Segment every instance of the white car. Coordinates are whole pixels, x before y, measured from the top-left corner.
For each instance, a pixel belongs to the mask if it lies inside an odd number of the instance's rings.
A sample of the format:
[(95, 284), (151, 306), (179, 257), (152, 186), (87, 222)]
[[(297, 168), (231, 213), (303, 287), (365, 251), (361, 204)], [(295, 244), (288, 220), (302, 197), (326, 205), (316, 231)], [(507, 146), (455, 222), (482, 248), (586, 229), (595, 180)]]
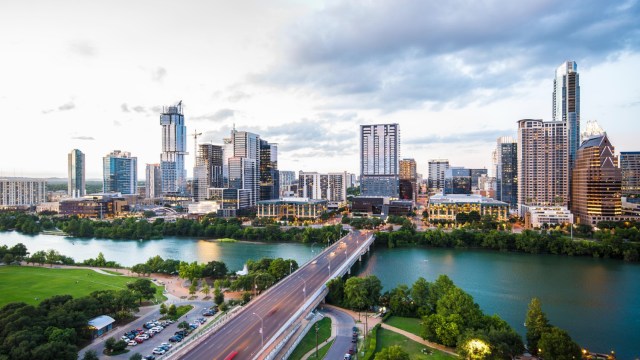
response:
[(164, 349), (160, 348), (157, 348), (153, 349), (152, 353), (156, 355), (163, 355), (166, 351)]
[(138, 343), (137, 342), (133, 340), (129, 340), (127, 343), (128, 346), (136, 346)]
[(171, 348), (172, 346), (171, 344), (167, 342), (164, 342), (159, 345), (164, 346)]

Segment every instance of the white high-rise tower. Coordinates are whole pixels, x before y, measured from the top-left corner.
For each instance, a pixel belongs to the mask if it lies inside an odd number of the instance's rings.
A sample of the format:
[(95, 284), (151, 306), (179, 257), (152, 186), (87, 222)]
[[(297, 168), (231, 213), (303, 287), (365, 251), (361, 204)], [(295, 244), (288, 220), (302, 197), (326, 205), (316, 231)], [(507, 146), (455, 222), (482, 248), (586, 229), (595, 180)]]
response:
[(184, 121), (184, 116), (182, 110), (182, 100), (174, 106), (163, 107), (163, 111), (160, 117), (160, 124), (162, 127), (162, 152), (160, 156), (161, 180), (161, 187), (163, 195), (186, 195), (186, 171), (185, 164), (186, 146), (186, 127)]

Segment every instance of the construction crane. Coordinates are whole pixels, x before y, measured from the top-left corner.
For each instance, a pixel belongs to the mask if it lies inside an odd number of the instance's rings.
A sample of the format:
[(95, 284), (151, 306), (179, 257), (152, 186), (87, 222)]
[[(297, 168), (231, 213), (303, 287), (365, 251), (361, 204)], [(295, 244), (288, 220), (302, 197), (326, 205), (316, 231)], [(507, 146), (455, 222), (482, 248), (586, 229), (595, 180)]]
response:
[[(197, 142), (197, 138), (202, 135), (202, 133), (198, 133), (197, 130), (194, 130), (194, 133), (190, 135), (192, 135), (194, 139), (194, 159), (197, 159), (197, 147), (198, 143)], [(196, 165), (196, 161), (194, 161), (194, 166)]]

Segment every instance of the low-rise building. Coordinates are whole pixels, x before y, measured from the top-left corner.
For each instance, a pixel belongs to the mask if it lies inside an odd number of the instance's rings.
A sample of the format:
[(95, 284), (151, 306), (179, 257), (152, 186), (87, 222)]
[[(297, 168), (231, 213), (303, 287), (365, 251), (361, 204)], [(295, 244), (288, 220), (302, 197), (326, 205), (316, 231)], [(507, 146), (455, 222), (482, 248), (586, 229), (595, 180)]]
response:
[(573, 224), (574, 220), (573, 214), (565, 206), (525, 206), (521, 208), (524, 210), (525, 229), (542, 228), (545, 224), (549, 226), (553, 226), (567, 224)]
[(90, 330), (92, 339), (102, 336), (111, 330), (112, 330), (114, 321), (116, 320), (106, 315), (102, 315), (92, 319), (88, 323), (88, 327)]
[(319, 218), (327, 209), (327, 200), (302, 198), (281, 198), (283, 199), (258, 201), (257, 204), (257, 217), (261, 218), (265, 217), (278, 219), (285, 218)]
[(53, 212), (58, 213), (60, 210), (60, 203), (58, 202), (45, 202), (38, 204), (36, 207), (36, 211), (37, 213), (48, 212)]
[(80, 198), (68, 198), (59, 202), (59, 215), (75, 215), (79, 217), (94, 218), (110, 218), (122, 215), (129, 211), (129, 206), (125, 198), (122, 197), (120, 193), (102, 193), (98, 194), (90, 194)]
[(29, 178), (19, 177), (7, 177), (5, 178), (0, 178), (0, 208), (18, 208), (34, 206), (46, 201), (46, 179)]
[(439, 220), (456, 221), (456, 216), (460, 213), (469, 213), (475, 211), (482, 216), (488, 215), (493, 217), (498, 221), (506, 221), (508, 217), (509, 204), (479, 195), (463, 194), (442, 195), (438, 194), (430, 197), (428, 206), (429, 220)]
[(391, 215), (397, 215), (401, 216), (406, 215), (412, 211), (413, 205), (413, 200), (394, 200), (389, 197), (361, 196), (353, 197), (351, 211), (354, 216), (376, 216), (385, 217)]

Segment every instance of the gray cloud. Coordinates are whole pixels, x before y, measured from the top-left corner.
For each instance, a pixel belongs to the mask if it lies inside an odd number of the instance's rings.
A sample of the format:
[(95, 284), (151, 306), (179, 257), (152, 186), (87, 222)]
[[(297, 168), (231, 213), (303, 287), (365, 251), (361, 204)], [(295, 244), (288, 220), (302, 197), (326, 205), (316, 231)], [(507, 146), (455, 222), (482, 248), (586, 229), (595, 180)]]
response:
[(113, 120), (113, 125), (117, 127), (120, 127), (122, 125), (120, 121), (117, 120)]
[(146, 109), (142, 106), (135, 106), (131, 109), (134, 111), (138, 113), (146, 112)]
[(605, 2), (594, 0), (572, 0), (560, 3), (551, 0), (519, 2), (506, 1), (474, 2), (459, 0), (440, 2), (413, 0), (384, 0), (372, 2), (350, 0), (333, 3), (284, 30), (283, 35), (287, 40), (280, 65), (250, 78), (264, 84), (280, 87), (307, 87), (329, 96), (332, 100), (330, 107), (370, 107), (391, 111), (401, 108), (448, 103), (454, 106), (470, 102), (485, 102), (495, 98), (495, 92), (502, 92), (506, 96), (518, 95), (517, 86), (520, 82), (543, 77), (552, 78), (554, 69), (568, 58), (591, 65), (618, 55), (625, 51), (636, 52), (640, 47), (640, 2), (628, 1), (621, 7), (618, 2)]
[(160, 82), (162, 82), (167, 75), (167, 73), (166, 69), (162, 67), (158, 67), (157, 69), (153, 70), (152, 75), (152, 77), (153, 81)]
[(66, 111), (71, 110), (75, 108), (75, 105), (73, 101), (69, 101), (69, 102), (63, 104), (54, 109), (48, 109), (42, 110), (43, 115), (44, 114), (48, 114), (56, 111), (62, 112), (60, 111)]
[(224, 121), (225, 119), (230, 118), (234, 116), (236, 112), (235, 110), (224, 108), (226, 109), (221, 109), (212, 114), (208, 114), (197, 116), (190, 117), (190, 120), (198, 121), (201, 120), (216, 122)]
[(74, 136), (70, 138), (72, 139), (79, 140), (86, 140), (90, 141), (95, 140), (95, 138), (90, 136)]
[(87, 40), (78, 40), (71, 43), (69, 47), (72, 52), (79, 55), (88, 57), (92, 57), (96, 55), (97, 51), (95, 47), (92, 43)]
[(126, 103), (122, 103), (124, 104), (121, 104), (121, 110), (124, 112), (130, 112), (130, 111), (127, 104)]
[(415, 145), (446, 144), (463, 144), (489, 142), (495, 142), (498, 137), (512, 135), (513, 131), (511, 130), (489, 129), (481, 130), (471, 132), (450, 134), (451, 135), (444, 135), (432, 134), (416, 137), (411, 137), (403, 138), (402, 143), (408, 145)]

